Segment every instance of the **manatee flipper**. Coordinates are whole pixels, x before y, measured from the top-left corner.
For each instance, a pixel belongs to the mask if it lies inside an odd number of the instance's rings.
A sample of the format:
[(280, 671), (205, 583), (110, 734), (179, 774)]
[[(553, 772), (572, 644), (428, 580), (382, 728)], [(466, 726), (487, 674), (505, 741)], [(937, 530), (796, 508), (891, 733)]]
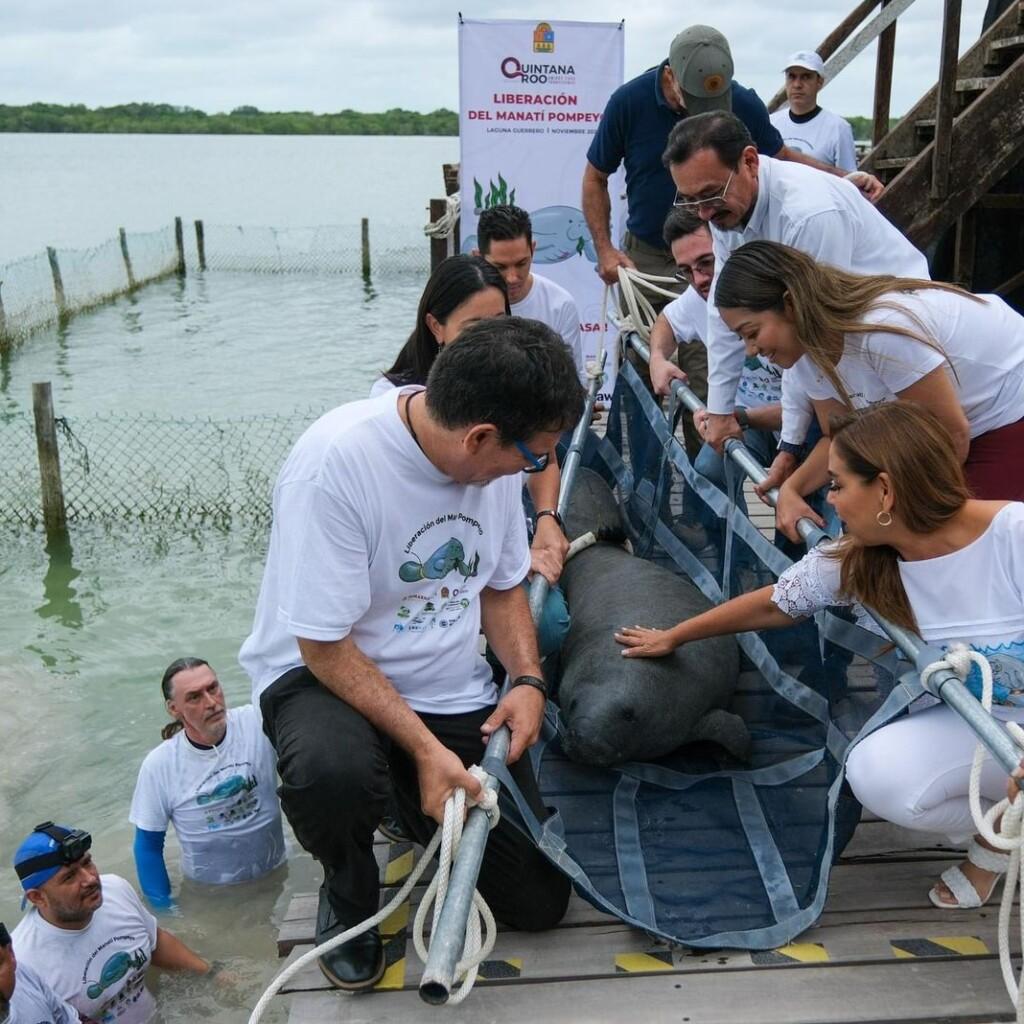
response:
[(687, 738), (687, 743), (702, 741), (712, 742), (720, 746), (733, 756), (744, 761), (748, 759), (751, 742), (751, 737), (745, 722), (740, 716), (722, 709), (711, 709), (696, 722)]

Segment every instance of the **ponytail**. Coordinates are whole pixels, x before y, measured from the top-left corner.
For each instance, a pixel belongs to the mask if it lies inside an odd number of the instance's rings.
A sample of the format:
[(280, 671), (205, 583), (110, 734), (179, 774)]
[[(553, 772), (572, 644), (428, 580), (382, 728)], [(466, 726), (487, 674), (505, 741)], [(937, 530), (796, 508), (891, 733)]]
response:
[[(206, 660), (195, 657), (184, 657), (176, 660), (169, 665), (163, 675), (161, 682), (161, 689), (165, 702), (172, 700), (174, 676), (183, 671), (209, 665)], [(163, 740), (169, 740), (178, 732), (184, 728), (183, 723), (175, 718), (161, 729), (161, 736)]]

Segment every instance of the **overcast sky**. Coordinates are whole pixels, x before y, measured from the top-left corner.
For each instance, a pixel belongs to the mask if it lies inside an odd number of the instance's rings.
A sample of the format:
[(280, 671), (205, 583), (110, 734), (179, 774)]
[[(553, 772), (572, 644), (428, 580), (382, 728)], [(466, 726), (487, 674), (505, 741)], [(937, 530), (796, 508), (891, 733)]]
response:
[[(131, 101), (165, 102), (219, 112), (247, 103), (265, 110), (333, 111), (348, 107), (370, 112), (400, 107), (426, 112), (440, 107), (458, 108), (457, 16), (541, 20), (625, 21), (626, 73), (628, 78), (665, 58), (672, 35), (693, 22), (708, 21), (730, 38), (739, 83), (753, 87), (767, 100), (781, 83), (781, 66), (792, 51), (816, 46), (854, 5), (854, 0), (724, 0), (708, 5), (649, 0), (640, 5), (609, 0), (472, 4), (471, 0), (102, 0), (94, 4), (75, 0), (11, 0), (0, 5), (0, 101), (11, 105), (39, 101), (107, 105)], [(942, 0), (918, 0), (899, 20), (892, 112), (900, 115), (934, 83), (938, 67)], [(874, 60), (873, 44), (822, 95), (822, 102), (842, 114), (870, 116)], [(985, 0), (965, 0), (961, 51), (978, 37)]]

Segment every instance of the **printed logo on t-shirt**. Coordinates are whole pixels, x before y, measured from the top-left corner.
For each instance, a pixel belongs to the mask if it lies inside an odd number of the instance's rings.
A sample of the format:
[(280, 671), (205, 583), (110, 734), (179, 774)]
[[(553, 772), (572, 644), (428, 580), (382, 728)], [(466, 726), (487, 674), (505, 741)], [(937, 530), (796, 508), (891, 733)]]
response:
[(149, 957), (144, 948), (137, 947), (129, 952), (121, 950), (108, 957), (93, 980), (89, 980), (91, 965), (102, 949), (116, 941), (130, 940), (132, 936), (114, 936), (105, 943), (90, 957), (83, 974), (85, 993), (90, 1000), (97, 1000), (109, 989), (127, 977), (122, 986), (108, 999), (96, 1007), (88, 1010), (88, 1016), (101, 1024), (112, 1024), (140, 999), (145, 989), (145, 976)]
[[(407, 543), (403, 552), (413, 555), (413, 559), (403, 562), (397, 572), (402, 582), (442, 581), (454, 574), (461, 576), (463, 585), (478, 574), (480, 558), (479, 549), (468, 557), (464, 543), (452, 535), (423, 560), (417, 557), (417, 547), (431, 530), (438, 528), (446, 531), (459, 523), (471, 526), (482, 538), (483, 529), (477, 520), (460, 512), (444, 514), (421, 525)], [(465, 586), (460, 587), (456, 581), (449, 581), (433, 590), (406, 596), (397, 610), (393, 628), (396, 633), (418, 633), (437, 628), (447, 629), (458, 623), (470, 603)]]
[[(256, 815), (259, 809), (259, 799), (256, 792), (258, 781), (255, 774), (240, 774), (236, 772), (208, 789), (201, 789), (196, 796), (196, 804), (205, 810), (205, 823), (208, 831), (213, 831), (248, 820)], [(221, 767), (205, 779), (201, 785), (205, 787), (215, 776), (232, 769), (252, 767), (247, 763)]]

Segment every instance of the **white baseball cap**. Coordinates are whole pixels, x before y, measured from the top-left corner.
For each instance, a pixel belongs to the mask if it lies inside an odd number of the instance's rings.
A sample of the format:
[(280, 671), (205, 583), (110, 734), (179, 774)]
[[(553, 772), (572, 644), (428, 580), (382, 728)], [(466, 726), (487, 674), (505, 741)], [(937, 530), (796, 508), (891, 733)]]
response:
[(802, 68), (816, 73), (823, 78), (825, 77), (825, 67), (822, 59), (815, 51), (799, 51), (790, 57), (784, 69), (784, 71), (794, 67)]

